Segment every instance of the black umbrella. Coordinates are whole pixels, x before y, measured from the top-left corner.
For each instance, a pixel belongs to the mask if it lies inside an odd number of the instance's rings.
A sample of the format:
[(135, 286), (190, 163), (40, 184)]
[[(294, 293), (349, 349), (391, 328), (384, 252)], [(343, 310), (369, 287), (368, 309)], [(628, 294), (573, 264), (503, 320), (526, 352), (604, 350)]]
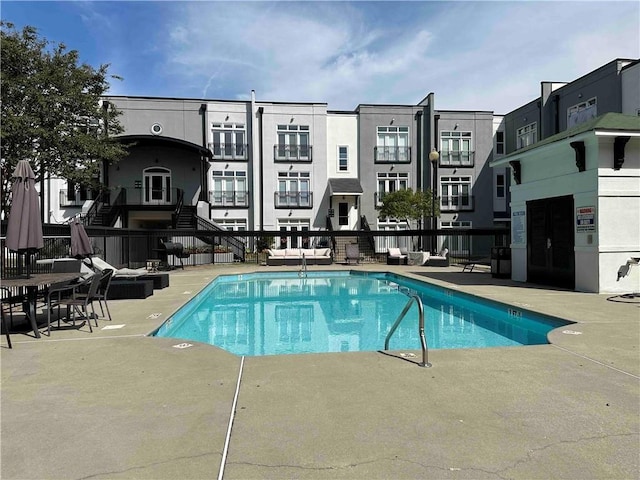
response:
[(35, 188), (35, 175), (28, 161), (20, 159), (13, 174), (12, 197), (12, 203), (8, 221), (6, 237), (6, 245), (8, 249), (26, 255), (26, 269), (27, 279), (30, 275), (30, 256), (44, 246), (42, 226), (38, 194)]
[(93, 255), (93, 249), (90, 240), (82, 223), (81, 224), (77, 218), (70, 224), (71, 250), (71, 256), (78, 259), (89, 258)]

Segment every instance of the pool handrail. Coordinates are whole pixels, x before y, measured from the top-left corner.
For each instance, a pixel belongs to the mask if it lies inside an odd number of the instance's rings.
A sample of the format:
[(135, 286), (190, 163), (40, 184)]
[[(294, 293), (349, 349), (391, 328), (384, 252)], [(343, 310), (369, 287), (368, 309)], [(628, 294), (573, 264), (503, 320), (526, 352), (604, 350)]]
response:
[(415, 301), (418, 307), (419, 319), (419, 333), (421, 342), (422, 354), (422, 362), (417, 365), (423, 367), (429, 367), (433, 366), (428, 361), (428, 349), (424, 331), (424, 310), (421, 298), (416, 294), (412, 294), (411, 297), (389, 331), (385, 339), (384, 351), (389, 349), (389, 342), (391, 337), (410, 308), (412, 303)]

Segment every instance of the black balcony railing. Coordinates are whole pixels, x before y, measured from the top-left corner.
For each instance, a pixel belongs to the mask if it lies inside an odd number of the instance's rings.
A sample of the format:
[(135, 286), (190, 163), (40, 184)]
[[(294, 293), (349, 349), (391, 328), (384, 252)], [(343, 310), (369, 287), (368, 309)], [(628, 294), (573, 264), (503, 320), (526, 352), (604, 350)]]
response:
[(248, 144), (236, 143), (217, 143), (213, 142), (208, 144), (209, 149), (212, 153), (214, 160), (235, 160), (239, 161), (248, 160)]
[(446, 152), (441, 152), (440, 157), (439, 166), (444, 167), (448, 167), (452, 166), (459, 167), (474, 167), (474, 151), (444, 151)]
[(411, 159), (411, 147), (407, 146), (397, 146), (393, 147), (389, 146), (374, 146), (375, 163), (410, 163)]
[(86, 200), (94, 200), (96, 195), (91, 191), (75, 191), (70, 192), (66, 189), (61, 189), (59, 192), (59, 202), (61, 207), (78, 206), (82, 206)]
[(474, 209), (474, 195), (459, 195), (457, 196), (445, 196), (441, 197), (441, 211), (469, 211)]
[(243, 191), (209, 191), (209, 203), (214, 207), (249, 207), (249, 192)]
[(287, 161), (310, 162), (312, 161), (312, 146), (306, 145), (274, 145), (274, 161)]
[(122, 188), (126, 194), (124, 205), (153, 205), (158, 206), (177, 205), (179, 188), (171, 188), (167, 189), (163, 188), (153, 189), (147, 189), (135, 186), (135, 187)]
[(275, 208), (313, 208), (313, 192), (274, 192)]

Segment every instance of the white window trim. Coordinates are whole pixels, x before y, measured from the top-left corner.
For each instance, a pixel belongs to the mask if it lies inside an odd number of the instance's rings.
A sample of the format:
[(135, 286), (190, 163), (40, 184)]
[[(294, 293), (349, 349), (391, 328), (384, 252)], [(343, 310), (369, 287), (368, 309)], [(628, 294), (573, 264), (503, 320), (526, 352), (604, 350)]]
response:
[[(336, 163), (337, 173), (347, 173), (350, 171), (349, 152), (349, 146), (347, 145), (338, 145), (337, 148), (337, 161)], [(341, 169), (341, 165), (340, 160), (341, 160), (340, 153), (340, 149), (343, 149), (342, 148), (346, 149), (346, 166), (345, 170)]]
[[(520, 149), (534, 144), (538, 142), (537, 135), (537, 122), (533, 122), (529, 124), (524, 126), (517, 129), (517, 133), (516, 137), (517, 141), (516, 145), (516, 149)], [(523, 144), (523, 139), (527, 139), (527, 143)]]

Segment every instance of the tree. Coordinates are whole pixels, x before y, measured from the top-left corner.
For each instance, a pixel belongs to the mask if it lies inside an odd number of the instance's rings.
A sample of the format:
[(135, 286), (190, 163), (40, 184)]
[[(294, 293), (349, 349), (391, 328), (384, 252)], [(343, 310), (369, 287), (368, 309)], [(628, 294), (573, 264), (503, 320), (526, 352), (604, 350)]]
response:
[[(378, 208), (380, 217), (388, 217), (403, 220), (419, 220), (425, 217), (431, 217), (433, 213), (432, 207), (433, 203), (432, 191), (428, 189), (425, 191), (414, 191), (411, 189), (404, 189), (393, 192), (385, 193), (382, 197), (382, 206)], [(435, 209), (435, 216), (440, 216), (439, 206), (436, 202)]]
[(28, 159), (36, 175), (36, 181), (42, 183), (46, 175), (63, 178), (91, 188), (98, 188), (102, 162), (114, 163), (126, 155), (126, 148), (111, 137), (124, 131), (118, 120), (120, 113), (110, 104), (101, 102), (101, 98), (109, 88), (108, 78), (119, 78), (108, 74), (108, 63), (96, 69), (79, 61), (79, 53), (75, 50), (68, 51), (64, 44), (54, 44), (39, 37), (36, 28), (27, 25), (19, 33), (10, 22), (0, 21), (2, 53), (1, 62), (1, 94), (0, 167), (2, 175), (2, 208), (6, 219), (9, 209), (11, 176), (18, 160)]

